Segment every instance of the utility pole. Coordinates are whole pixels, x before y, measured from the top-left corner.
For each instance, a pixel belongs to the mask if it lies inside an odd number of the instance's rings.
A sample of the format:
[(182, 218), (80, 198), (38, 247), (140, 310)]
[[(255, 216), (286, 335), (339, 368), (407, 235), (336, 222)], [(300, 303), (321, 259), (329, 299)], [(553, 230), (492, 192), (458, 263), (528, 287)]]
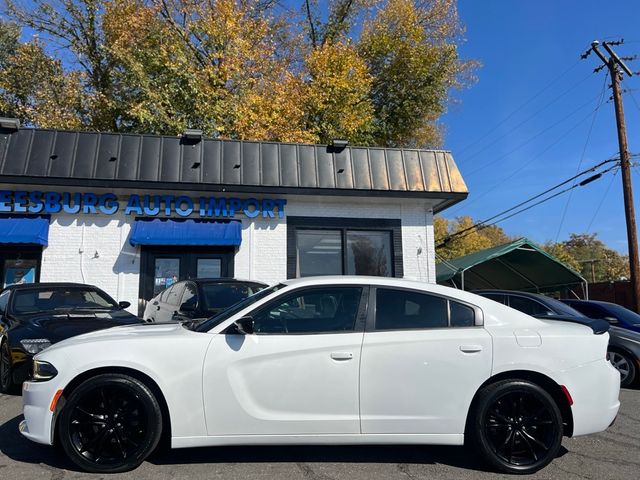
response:
[(595, 52), (605, 65), (596, 68), (596, 72), (605, 67), (609, 69), (612, 85), (620, 155), (620, 161), (627, 233), (633, 304), (635, 311), (640, 313), (640, 267), (638, 249), (637, 231), (633, 198), (630, 160), (627, 140), (626, 129), (620, 82), (624, 71), (630, 78), (633, 74), (623, 61), (612, 49), (610, 45), (618, 45), (623, 42), (603, 42), (602, 45), (609, 55), (609, 59), (605, 57), (599, 49), (600, 41), (592, 41), (591, 48), (581, 58), (586, 58), (591, 51)]

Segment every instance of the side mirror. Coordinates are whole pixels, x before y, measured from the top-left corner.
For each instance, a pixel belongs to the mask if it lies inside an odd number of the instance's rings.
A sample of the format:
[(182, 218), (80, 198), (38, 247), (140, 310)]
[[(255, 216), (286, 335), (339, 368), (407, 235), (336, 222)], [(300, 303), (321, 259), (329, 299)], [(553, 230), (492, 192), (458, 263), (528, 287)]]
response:
[(604, 316), (604, 321), (605, 320), (612, 325), (616, 325), (620, 323), (619, 322), (617, 318), (609, 316), (605, 317)]
[(131, 305), (131, 303), (127, 301), (120, 301), (118, 304), (120, 308), (125, 309), (130, 307)]
[(249, 335), (254, 333), (254, 319), (250, 316), (246, 316), (237, 320), (234, 324), (236, 328), (239, 333), (245, 335)]

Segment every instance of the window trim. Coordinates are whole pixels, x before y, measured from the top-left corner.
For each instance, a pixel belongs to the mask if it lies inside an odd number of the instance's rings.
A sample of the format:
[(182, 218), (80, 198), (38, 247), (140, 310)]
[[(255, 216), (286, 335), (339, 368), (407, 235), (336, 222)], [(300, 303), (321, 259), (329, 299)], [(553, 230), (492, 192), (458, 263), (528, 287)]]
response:
[(336, 230), (340, 231), (342, 243), (342, 275), (346, 275), (347, 267), (347, 231), (367, 231), (386, 232), (390, 233), (391, 261), (391, 276), (382, 278), (400, 278), (404, 277), (403, 264), (402, 231), (400, 219), (370, 218), (324, 217), (287, 217), (287, 279), (298, 278), (297, 230)]
[[(353, 330), (340, 330), (316, 332), (295, 332), (289, 333), (285, 332), (265, 333), (255, 332), (254, 335), (263, 336), (293, 336), (324, 335), (360, 333), (364, 333), (367, 320), (367, 316), (369, 305), (371, 286), (363, 284), (329, 284), (325, 285), (300, 287), (287, 291), (268, 302), (266, 302), (250, 312), (247, 316), (252, 316), (272, 307), (277, 303), (281, 303), (284, 299), (303, 291), (308, 291), (338, 288), (360, 288), (362, 291), (354, 325)], [(225, 334), (239, 334), (235, 328), (234, 321), (228, 327), (221, 332)]]
[(11, 299), (11, 297), (12, 291), (8, 289), (3, 291), (0, 290), (0, 296), (1, 298), (4, 294), (6, 296), (7, 300), (5, 304), (5, 308), (3, 309), (0, 305), (0, 315), (6, 315), (9, 308), (9, 303)]
[[(406, 287), (402, 287), (378, 285), (372, 285), (369, 292), (369, 304), (365, 332), (372, 333), (379, 332), (416, 331), (431, 331), (449, 329), (463, 329), (484, 327), (484, 317), (483, 310), (478, 306), (457, 298), (428, 291)], [(376, 302), (378, 289), (401, 291), (429, 295), (447, 300), (447, 327), (422, 328), (418, 327), (412, 328), (377, 329), (375, 323), (377, 312), (377, 307)], [(450, 304), (451, 300), (473, 309), (475, 316), (475, 324), (469, 327), (455, 326), (451, 326), (451, 311)]]

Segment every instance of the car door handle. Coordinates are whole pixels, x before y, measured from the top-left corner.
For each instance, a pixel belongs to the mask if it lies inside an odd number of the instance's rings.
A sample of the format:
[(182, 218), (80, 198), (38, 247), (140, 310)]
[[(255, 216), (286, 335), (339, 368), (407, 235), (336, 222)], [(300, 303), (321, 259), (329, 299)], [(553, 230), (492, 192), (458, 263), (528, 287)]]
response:
[(477, 353), (483, 350), (483, 347), (480, 345), (462, 345), (459, 347), (461, 352), (468, 353)]
[(332, 352), (330, 357), (334, 360), (341, 361), (349, 360), (353, 359), (353, 353), (349, 352)]

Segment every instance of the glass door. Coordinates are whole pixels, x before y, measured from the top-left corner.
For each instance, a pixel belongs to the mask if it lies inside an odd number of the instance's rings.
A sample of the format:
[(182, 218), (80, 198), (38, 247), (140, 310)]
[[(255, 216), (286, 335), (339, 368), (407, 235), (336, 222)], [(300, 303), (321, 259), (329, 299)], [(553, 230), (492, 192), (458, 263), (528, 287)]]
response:
[(142, 314), (146, 302), (176, 282), (188, 279), (233, 277), (233, 256), (236, 251), (232, 248), (222, 248), (190, 247), (188, 252), (183, 251), (183, 247), (142, 247), (139, 309)]

